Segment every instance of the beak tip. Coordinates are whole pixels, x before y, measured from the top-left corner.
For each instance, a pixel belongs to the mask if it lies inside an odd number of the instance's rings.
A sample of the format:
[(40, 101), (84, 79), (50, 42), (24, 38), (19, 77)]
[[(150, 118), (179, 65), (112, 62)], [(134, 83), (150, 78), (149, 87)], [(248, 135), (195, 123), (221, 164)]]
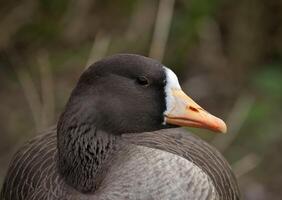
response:
[(221, 132), (221, 133), (226, 134), (227, 132), (227, 127), (226, 127), (222, 129)]
[(227, 126), (224, 121), (220, 119), (218, 126), (218, 131), (221, 133), (226, 134), (227, 132)]

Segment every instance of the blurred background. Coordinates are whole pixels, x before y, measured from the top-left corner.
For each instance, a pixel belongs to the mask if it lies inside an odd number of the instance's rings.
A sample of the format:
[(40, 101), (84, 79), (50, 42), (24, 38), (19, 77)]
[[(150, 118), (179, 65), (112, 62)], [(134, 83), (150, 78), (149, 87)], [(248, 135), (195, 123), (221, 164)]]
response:
[(121, 1), (99, 0), (12, 0), (8, 1), (0, 1), (0, 131), (0, 187), (11, 157), (19, 146), (45, 128), (55, 124), (73, 87), (82, 71), (91, 63), (105, 56), (123, 52), (140, 54), (158, 59), (177, 73), (184, 90), (204, 108), (227, 121), (229, 128), (229, 133), (225, 135), (218, 135), (202, 130), (190, 129), (217, 147), (225, 156), (231, 164), (238, 178), (243, 197), (248, 200), (281, 199), (282, 193), (282, 82), (282, 1), (274, 0), (213, 0), (125, 0)]

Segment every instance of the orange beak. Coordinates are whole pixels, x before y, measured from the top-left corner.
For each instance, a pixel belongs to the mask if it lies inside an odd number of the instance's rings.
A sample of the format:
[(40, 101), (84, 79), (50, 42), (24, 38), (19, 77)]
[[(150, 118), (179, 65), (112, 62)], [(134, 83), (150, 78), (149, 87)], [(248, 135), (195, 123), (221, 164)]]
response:
[(165, 123), (181, 126), (193, 127), (202, 128), (208, 129), (217, 132), (226, 133), (227, 129), (226, 125), (223, 120), (220, 119), (212, 115), (206, 111), (202, 108), (196, 103), (180, 89), (172, 89), (173, 103), (170, 110), (166, 111), (165, 114)]

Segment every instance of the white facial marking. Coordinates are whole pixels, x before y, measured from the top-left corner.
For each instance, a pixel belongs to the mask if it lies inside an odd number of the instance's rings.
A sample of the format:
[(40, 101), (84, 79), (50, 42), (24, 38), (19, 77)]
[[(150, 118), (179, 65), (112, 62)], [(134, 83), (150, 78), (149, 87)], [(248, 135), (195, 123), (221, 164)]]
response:
[[(181, 87), (179, 83), (178, 79), (175, 73), (170, 69), (164, 66), (166, 77), (165, 95), (167, 96), (165, 97), (166, 103), (166, 110), (164, 111), (164, 115), (166, 114), (173, 109), (173, 107), (175, 104), (175, 98), (174, 98), (172, 93), (174, 89), (181, 89)], [(165, 120), (163, 123), (164, 124), (166, 124)]]

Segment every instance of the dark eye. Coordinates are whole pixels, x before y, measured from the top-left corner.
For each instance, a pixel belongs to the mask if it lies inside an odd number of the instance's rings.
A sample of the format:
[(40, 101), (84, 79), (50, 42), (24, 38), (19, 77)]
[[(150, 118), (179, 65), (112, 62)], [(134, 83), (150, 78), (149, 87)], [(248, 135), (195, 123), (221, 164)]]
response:
[(149, 86), (150, 83), (149, 82), (148, 78), (144, 76), (139, 76), (137, 79), (137, 83), (143, 86)]

